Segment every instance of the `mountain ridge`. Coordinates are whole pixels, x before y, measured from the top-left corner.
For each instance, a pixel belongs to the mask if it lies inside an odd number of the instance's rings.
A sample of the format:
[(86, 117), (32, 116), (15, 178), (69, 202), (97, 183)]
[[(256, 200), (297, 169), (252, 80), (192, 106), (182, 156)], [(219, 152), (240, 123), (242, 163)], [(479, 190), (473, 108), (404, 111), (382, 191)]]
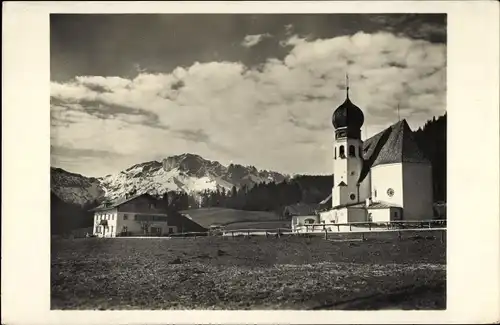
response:
[(274, 171), (260, 170), (253, 166), (245, 166), (238, 164), (223, 165), (217, 161), (212, 161), (195, 154), (186, 153), (180, 155), (168, 156), (161, 161), (153, 160), (135, 164), (119, 172), (101, 177), (90, 177), (65, 170), (59, 167), (51, 167), (51, 191), (62, 200), (69, 203), (82, 205), (93, 202), (122, 197), (131, 192), (138, 193), (146, 193), (158, 196), (170, 191), (187, 193), (194, 196), (206, 190), (210, 191), (223, 190), (230, 191), (233, 186), (240, 188), (244, 186), (251, 187), (260, 183), (275, 182), (279, 183), (290, 177)]

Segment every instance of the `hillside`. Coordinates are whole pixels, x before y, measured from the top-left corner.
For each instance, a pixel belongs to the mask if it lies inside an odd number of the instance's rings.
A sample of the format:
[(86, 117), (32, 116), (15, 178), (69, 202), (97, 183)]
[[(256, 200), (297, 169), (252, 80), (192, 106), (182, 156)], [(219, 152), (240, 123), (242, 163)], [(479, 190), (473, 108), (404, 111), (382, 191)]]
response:
[(104, 190), (99, 179), (90, 177), (86, 177), (82, 175), (66, 171), (60, 168), (51, 168), (51, 192), (64, 202), (72, 204), (84, 205), (97, 200), (98, 201), (102, 200), (105, 194)]
[(263, 211), (247, 211), (223, 208), (202, 208), (200, 209), (185, 210), (180, 212), (187, 215), (194, 221), (204, 227), (208, 227), (213, 224), (225, 225), (243, 223), (245, 228), (251, 227), (251, 223), (260, 223), (264, 222), (277, 221), (278, 217), (275, 213)]

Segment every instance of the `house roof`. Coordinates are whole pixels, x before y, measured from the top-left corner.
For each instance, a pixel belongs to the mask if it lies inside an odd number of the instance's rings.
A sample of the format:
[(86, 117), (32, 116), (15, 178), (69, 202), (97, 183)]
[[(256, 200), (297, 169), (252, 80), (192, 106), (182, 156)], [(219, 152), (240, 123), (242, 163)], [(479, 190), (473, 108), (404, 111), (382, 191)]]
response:
[(318, 205), (317, 204), (313, 204), (297, 203), (298, 204), (290, 205), (285, 207), (284, 213), (288, 213), (293, 216), (300, 216), (313, 215), (315, 214), (318, 207)]
[(408, 163), (421, 163), (430, 164), (430, 162), (425, 156), (419, 147), (406, 120), (402, 120), (392, 125), (363, 142), (363, 152), (364, 164), (359, 178), (358, 183), (362, 182), (368, 174), (370, 169), (378, 165), (407, 162)]
[(135, 199), (142, 196), (146, 196), (150, 198), (152, 198), (152, 196), (146, 193), (142, 193), (144, 194), (140, 194), (128, 197), (124, 197), (116, 199), (115, 201), (104, 203), (95, 208), (90, 210), (91, 211), (103, 211), (115, 208), (125, 203)]
[(365, 208), (372, 209), (382, 209), (394, 207), (395, 208), (401, 208), (401, 206), (386, 202), (371, 202), (369, 206), (367, 208), (365, 202), (360, 202), (356, 203), (353, 203), (334, 206), (333, 209), (348, 208), (360, 208), (367, 209)]

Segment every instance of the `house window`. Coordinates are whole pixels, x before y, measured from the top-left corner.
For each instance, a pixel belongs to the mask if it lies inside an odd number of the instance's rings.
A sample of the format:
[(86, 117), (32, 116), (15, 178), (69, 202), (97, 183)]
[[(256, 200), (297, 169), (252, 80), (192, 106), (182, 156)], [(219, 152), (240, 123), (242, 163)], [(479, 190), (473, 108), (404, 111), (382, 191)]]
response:
[(374, 192), (374, 196), (376, 199), (377, 195), (377, 191), (375, 188)]
[(399, 216), (398, 212), (394, 212), (393, 215), (393, 219), (395, 220), (399, 220)]
[(123, 215), (123, 220), (128, 220), (128, 215), (126, 214)]
[(111, 214), (111, 220), (114, 220), (114, 214)]
[(153, 203), (151, 203), (149, 207), (151, 209), (155, 209), (155, 204)]
[(342, 144), (339, 148), (339, 156), (342, 160), (343, 159), (346, 157), (345, 154), (345, 149), (343, 145)]
[(169, 234), (172, 234), (174, 231), (175, 230), (171, 227), (169, 227), (168, 230)]
[(334, 159), (338, 158), (337, 157), (337, 149), (335, 146), (334, 151)]
[(97, 233), (101, 232), (100, 231), (100, 227), (98, 226), (96, 226), (95, 231)]
[(355, 146), (354, 145), (350, 145), (349, 148), (349, 157), (356, 157), (355, 148)]

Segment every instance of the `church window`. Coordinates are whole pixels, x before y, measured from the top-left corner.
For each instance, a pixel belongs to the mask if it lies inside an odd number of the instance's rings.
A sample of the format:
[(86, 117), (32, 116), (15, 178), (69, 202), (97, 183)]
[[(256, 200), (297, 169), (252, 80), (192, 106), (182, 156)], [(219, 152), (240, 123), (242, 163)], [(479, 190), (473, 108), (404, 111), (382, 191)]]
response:
[(353, 200), (357, 199), (356, 198), (356, 195), (353, 193), (350, 194), (350, 199)]
[(343, 145), (342, 144), (339, 148), (339, 156), (342, 160), (343, 159), (346, 157), (345, 154), (345, 149)]
[(390, 197), (392, 197), (394, 194), (394, 190), (391, 188), (390, 187), (387, 191), (387, 195)]
[(354, 145), (350, 145), (349, 148), (349, 157), (356, 157), (355, 148), (355, 146)]

